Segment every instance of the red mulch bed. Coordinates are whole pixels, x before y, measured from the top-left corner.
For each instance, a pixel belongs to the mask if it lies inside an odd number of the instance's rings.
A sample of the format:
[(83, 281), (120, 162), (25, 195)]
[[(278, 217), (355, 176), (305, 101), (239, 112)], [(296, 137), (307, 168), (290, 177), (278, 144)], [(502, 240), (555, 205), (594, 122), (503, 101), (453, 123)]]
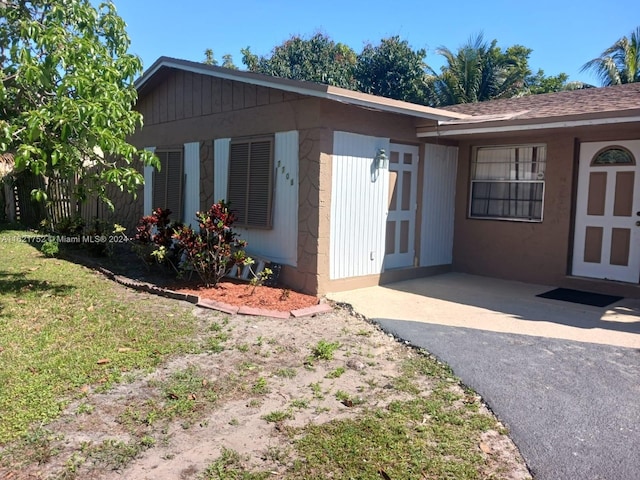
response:
[(172, 290), (199, 296), (202, 299), (213, 300), (236, 306), (244, 306), (282, 311), (288, 311), (317, 305), (319, 301), (317, 297), (293, 291), (283, 287), (272, 287), (263, 285), (255, 287), (245, 282), (241, 282), (228, 279), (224, 279), (215, 287), (196, 286), (192, 288), (172, 288)]

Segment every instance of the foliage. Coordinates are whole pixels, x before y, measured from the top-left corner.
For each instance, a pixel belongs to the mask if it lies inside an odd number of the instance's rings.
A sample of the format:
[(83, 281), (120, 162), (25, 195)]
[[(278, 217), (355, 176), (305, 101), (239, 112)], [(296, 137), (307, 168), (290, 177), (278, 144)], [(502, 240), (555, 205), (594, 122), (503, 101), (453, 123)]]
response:
[(177, 241), (179, 250), (184, 256), (179, 267), (184, 271), (193, 270), (198, 274), (206, 286), (215, 286), (235, 266), (242, 267), (250, 261), (243, 250), (246, 245), (231, 228), (237, 217), (230, 210), (228, 204), (221, 200), (220, 202), (213, 204), (207, 212), (197, 212), (196, 217), (199, 223), (199, 232), (195, 232), (190, 226), (183, 226), (175, 231), (173, 238)]
[(526, 77), (525, 82), (528, 93), (533, 94), (549, 93), (563, 91), (567, 89), (567, 85), (568, 75), (564, 73), (561, 73), (555, 76), (548, 77), (544, 75), (544, 71), (540, 68), (535, 74), (531, 74)]
[(176, 270), (176, 262), (174, 260), (179, 257), (179, 250), (173, 240), (175, 230), (181, 228), (183, 224), (176, 222), (171, 222), (169, 217), (172, 213), (170, 209), (166, 209), (156, 208), (151, 215), (145, 216), (140, 219), (136, 227), (136, 232), (133, 238), (133, 248), (137, 255), (148, 265), (157, 262), (163, 264), (170, 265)]
[(540, 68), (534, 75), (529, 65), (529, 57), (532, 50), (520, 45), (513, 45), (503, 50), (497, 46), (497, 41), (485, 42), (482, 33), (472, 38), (455, 52), (441, 46), (436, 52), (444, 57), (445, 64), (438, 73), (425, 63), (426, 49), (411, 49), (407, 41), (397, 36), (382, 39), (378, 45), (367, 44), (358, 55), (349, 46), (335, 42), (319, 32), (307, 40), (295, 35), (274, 48), (269, 56), (257, 56), (248, 47), (242, 50), (243, 56), (242, 62), (250, 71), (280, 77), (310, 81), (342, 87), (389, 98), (421, 104), (439, 106), (480, 101), (588, 87), (580, 82), (567, 83), (568, 77), (564, 72), (548, 78)]
[(299, 80), (303, 80), (332, 85), (344, 88), (355, 89), (355, 82), (353, 72), (357, 59), (356, 53), (347, 45), (335, 42), (325, 35), (318, 33), (308, 39), (304, 39), (298, 36), (293, 36), (272, 50), (270, 57), (259, 57), (250, 51), (250, 47), (241, 50), (243, 55), (242, 61), (249, 71), (273, 76)]
[(339, 342), (328, 342), (322, 339), (316, 345), (312, 350), (312, 354), (313, 358), (318, 359), (325, 360), (329, 360), (333, 359), (334, 354), (337, 349), (341, 346)]
[[(213, 50), (209, 48), (204, 51), (205, 57), (203, 61), (204, 64), (217, 66), (220, 63), (215, 59)], [(227, 68), (237, 70), (238, 68), (233, 61), (232, 55), (228, 54), (222, 55), (223, 62), (221, 66)]]
[[(151, 152), (139, 151), (124, 139), (142, 124), (142, 116), (131, 109), (138, 97), (132, 80), (141, 72), (141, 59), (128, 53), (129, 41), (123, 20), (118, 16), (112, 3), (104, 3), (96, 10), (88, 0), (3, 0), (0, 5), (0, 150), (15, 153), (16, 170), (28, 170), (37, 175), (58, 175), (63, 178), (80, 178), (75, 193), (79, 199), (84, 199), (89, 192), (94, 192), (109, 205), (107, 185), (112, 184), (133, 194), (143, 182), (143, 175), (133, 166), (139, 159), (144, 165), (159, 165)], [(36, 190), (34, 196), (41, 200), (47, 199), (44, 191)]]
[(213, 50), (209, 48), (205, 50), (204, 55), (205, 53), (205, 58), (203, 61), (204, 64), (209, 65), (214, 65), (212, 66), (218, 65), (218, 61), (215, 59)]
[(205, 480), (265, 480), (273, 476), (271, 472), (247, 472), (243, 464), (243, 458), (236, 451), (228, 449), (223, 446), (220, 457), (215, 460), (215, 462), (208, 466), (201, 476)]
[(55, 257), (59, 252), (59, 247), (58, 242), (54, 241), (47, 241), (42, 244), (41, 248), (41, 252), (47, 257)]
[(612, 45), (601, 53), (600, 56), (589, 61), (582, 66), (581, 71), (592, 71), (600, 81), (603, 86), (640, 82), (640, 26), (630, 33), (629, 37), (624, 36), (618, 40)]
[(426, 55), (426, 49), (412, 50), (407, 41), (395, 36), (387, 39), (382, 39), (378, 46), (366, 45), (361, 53), (357, 58), (357, 65), (355, 69), (355, 77), (357, 81), (358, 90), (363, 92), (390, 98), (416, 103), (425, 103), (426, 80), (424, 59)]
[(68, 216), (60, 220), (55, 226), (55, 232), (64, 235), (77, 235), (81, 234), (85, 226), (85, 223), (83, 219), (80, 215), (71, 215), (73, 216)]
[[(262, 286), (265, 281), (269, 279), (273, 272), (270, 268), (265, 268), (258, 273), (254, 273), (251, 269), (253, 276), (250, 281), (252, 288), (251, 294), (253, 294), (258, 286)], [(253, 265), (253, 261), (249, 256), (245, 260), (245, 264)]]
[(446, 62), (439, 75), (433, 71), (430, 83), (430, 91), (431, 103), (437, 106), (477, 102), (500, 98), (509, 98), (517, 95), (525, 89), (525, 78), (531, 74), (528, 65), (528, 57), (532, 50), (518, 45), (510, 47), (504, 52), (499, 48), (495, 39), (490, 43), (485, 41), (482, 33), (470, 39), (455, 52), (443, 47), (437, 48), (437, 53), (443, 56)]

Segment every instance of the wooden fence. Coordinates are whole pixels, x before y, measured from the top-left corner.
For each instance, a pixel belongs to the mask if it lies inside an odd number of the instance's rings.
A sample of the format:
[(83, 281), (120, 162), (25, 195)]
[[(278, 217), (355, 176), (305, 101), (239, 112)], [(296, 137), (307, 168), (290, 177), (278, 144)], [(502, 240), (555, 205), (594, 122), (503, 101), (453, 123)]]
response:
[[(25, 226), (32, 228), (38, 228), (45, 219), (54, 230), (61, 221), (78, 216), (82, 219), (85, 225), (90, 225), (94, 219), (104, 217), (106, 206), (94, 196), (81, 203), (74, 195), (75, 180), (57, 177), (50, 177), (46, 178), (23, 172), (13, 180), (13, 202), (5, 198), (6, 205), (14, 211), (7, 212), (8, 219), (14, 219)], [(48, 199), (46, 204), (32, 200), (31, 192), (35, 189), (43, 189), (47, 194)]]

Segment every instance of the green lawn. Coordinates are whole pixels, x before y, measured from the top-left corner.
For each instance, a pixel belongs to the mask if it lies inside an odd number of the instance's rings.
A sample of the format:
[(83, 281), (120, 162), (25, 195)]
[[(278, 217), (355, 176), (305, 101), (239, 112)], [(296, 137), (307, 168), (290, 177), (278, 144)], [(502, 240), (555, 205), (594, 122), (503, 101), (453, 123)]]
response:
[(189, 341), (195, 330), (195, 318), (176, 302), (133, 292), (108, 281), (92, 270), (58, 258), (47, 258), (37, 249), (41, 244), (25, 242), (22, 237), (30, 234), (23, 231), (0, 229), (0, 420), (0, 445), (25, 434), (31, 424), (47, 422), (59, 415), (68, 401), (84, 393), (88, 387), (106, 387), (121, 379), (126, 371), (154, 367), (169, 354), (184, 352), (191, 348)]
[[(0, 228), (0, 468), (34, 469), (62, 462), (53, 478), (89, 478), (93, 473), (124, 469), (142, 453), (168, 441), (171, 422), (183, 429), (206, 428), (209, 416), (227, 402), (242, 399), (247, 410), (237, 410), (246, 422), (251, 414), (272, 425), (277, 435), (270, 439), (268, 449), (254, 453), (282, 470), (278, 478), (295, 480), (332, 478), (369, 480), (390, 479), (434, 479), (529, 478), (509, 475), (518, 459), (482, 454), (482, 433), (507, 434), (495, 418), (481, 411), (479, 397), (460, 387), (451, 370), (427, 354), (403, 350), (401, 355), (371, 360), (354, 387), (357, 395), (343, 389), (342, 379), (350, 376), (335, 355), (364, 355), (368, 348), (379, 348), (378, 340), (364, 341), (372, 331), (364, 322), (356, 334), (344, 329), (338, 334), (286, 349), (268, 330), (246, 332), (247, 318), (211, 316), (208, 328), (194, 316), (190, 305), (126, 289), (88, 268), (57, 258), (47, 258), (38, 250), (39, 244), (21, 239), (27, 232)], [(117, 421), (130, 438), (121, 435), (94, 442), (82, 441), (64, 453), (65, 435), (47, 428), (72, 400), (81, 398), (76, 414), (90, 417), (94, 408), (91, 392), (109, 389), (117, 383), (140, 377), (140, 371), (153, 371), (171, 355), (203, 354), (223, 356), (228, 374), (211, 379), (191, 364), (167, 377), (147, 382), (147, 393), (118, 406)], [(272, 472), (250, 462), (249, 456), (223, 447), (221, 454), (200, 473), (200, 480), (255, 479), (274, 478)], [(259, 414), (262, 401), (272, 392), (276, 381), (296, 383), (299, 394), (285, 407)], [(329, 422), (294, 427), (288, 424), (304, 411), (311, 417), (326, 411), (341, 412), (342, 406), (353, 407), (349, 418), (335, 418)], [(303, 384), (298, 377), (315, 369), (326, 369), (317, 383)], [(372, 407), (377, 393), (394, 397), (386, 407)], [(382, 362), (395, 362), (392, 370), (376, 366)], [(227, 423), (237, 427), (239, 418), (232, 417)]]

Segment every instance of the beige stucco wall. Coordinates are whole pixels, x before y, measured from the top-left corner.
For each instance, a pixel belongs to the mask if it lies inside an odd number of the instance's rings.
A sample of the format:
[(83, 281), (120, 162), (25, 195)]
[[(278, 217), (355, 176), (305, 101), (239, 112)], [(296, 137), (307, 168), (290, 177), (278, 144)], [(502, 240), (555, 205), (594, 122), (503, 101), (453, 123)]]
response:
[[(554, 130), (526, 135), (514, 134), (462, 140), (459, 145), (459, 151), (453, 259), (453, 267), (455, 271), (550, 285), (564, 285), (569, 283), (573, 236), (573, 216), (578, 149), (581, 141), (623, 140), (638, 137), (638, 125), (574, 129), (570, 131)], [(535, 223), (468, 218), (470, 187), (470, 161), (472, 147), (482, 145), (507, 145), (525, 143), (545, 143), (547, 147), (543, 222)]]
[[(329, 259), (333, 134), (335, 130), (389, 138), (395, 142), (416, 144), (414, 119), (404, 116), (373, 111), (331, 101), (223, 80), (219, 80), (183, 72), (164, 72), (158, 79), (154, 86), (141, 94), (138, 108), (145, 117), (145, 126), (130, 139), (138, 147), (177, 145), (196, 141), (200, 142), (201, 178), (200, 204), (203, 209), (218, 199), (213, 198), (213, 162), (212, 141), (217, 138), (231, 138), (295, 130), (299, 131), (299, 173), (298, 250), (297, 267), (284, 267), (281, 276), (283, 281), (294, 288), (316, 294), (322, 294), (333, 289), (329, 280)], [(142, 211), (142, 193), (139, 194), (137, 210)]]

